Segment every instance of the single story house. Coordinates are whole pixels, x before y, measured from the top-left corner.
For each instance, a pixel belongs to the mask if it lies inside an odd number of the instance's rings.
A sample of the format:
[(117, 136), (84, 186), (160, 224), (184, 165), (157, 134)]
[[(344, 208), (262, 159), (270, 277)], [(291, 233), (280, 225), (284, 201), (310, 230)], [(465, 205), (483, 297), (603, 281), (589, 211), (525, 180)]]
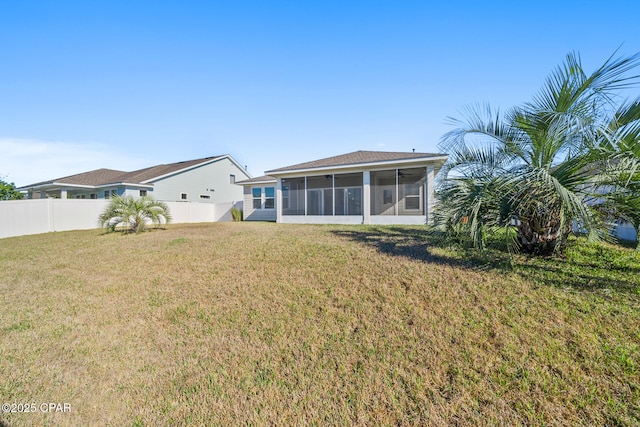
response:
[(357, 151), (350, 153), (271, 170), (264, 176), (237, 182), (244, 186), (244, 220), (275, 221), (281, 223), (334, 223), (357, 224), (423, 224), (431, 222), (434, 203), (434, 178), (448, 157), (444, 154), (401, 152)]
[(170, 201), (214, 203), (235, 202), (243, 199), (243, 188), (235, 182), (250, 179), (251, 175), (229, 155), (216, 156), (168, 164), (162, 164), (130, 172), (107, 169), (100, 169), (19, 187), (18, 191), (25, 191), (29, 199), (47, 198), (106, 199), (114, 195), (151, 196), (158, 200)]

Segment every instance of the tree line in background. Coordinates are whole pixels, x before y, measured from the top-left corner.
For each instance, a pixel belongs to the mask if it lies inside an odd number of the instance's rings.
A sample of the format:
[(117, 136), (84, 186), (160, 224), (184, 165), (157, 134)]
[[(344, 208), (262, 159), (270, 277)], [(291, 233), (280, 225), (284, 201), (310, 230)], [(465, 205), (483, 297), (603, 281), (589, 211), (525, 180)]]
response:
[(464, 111), (462, 120), (450, 119), (456, 128), (443, 136), (440, 146), (450, 156), (439, 177), (437, 196), (440, 202), (434, 218), (436, 225), (449, 236), (455, 236), (478, 248), (486, 247), (488, 241), (500, 235), (511, 248), (537, 254), (549, 254), (563, 250), (570, 234), (581, 231), (596, 240), (605, 238), (614, 221), (630, 221), (637, 230), (640, 224), (640, 97), (630, 101), (621, 96), (622, 91), (636, 86), (640, 79), (639, 74), (633, 74), (640, 64), (640, 54), (617, 58), (613, 55), (591, 74), (585, 72), (578, 54), (570, 53), (562, 65), (550, 74), (544, 85), (531, 101), (503, 112), (492, 110), (490, 106), (473, 106)]
[(23, 198), (24, 194), (16, 190), (16, 185), (12, 182), (10, 183), (5, 181), (1, 176), (0, 179), (0, 200), (19, 200)]

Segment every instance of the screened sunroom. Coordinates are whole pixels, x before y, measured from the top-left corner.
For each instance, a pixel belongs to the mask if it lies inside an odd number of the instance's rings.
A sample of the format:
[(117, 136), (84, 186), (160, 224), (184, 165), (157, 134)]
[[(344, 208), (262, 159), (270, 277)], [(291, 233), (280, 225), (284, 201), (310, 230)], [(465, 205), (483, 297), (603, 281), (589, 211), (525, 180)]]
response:
[(414, 168), (374, 171), (370, 172), (371, 202), (371, 215), (393, 216), (398, 215), (425, 215), (426, 186), (427, 168)]
[[(360, 151), (269, 171), (268, 175), (259, 179), (275, 183), (275, 218), (278, 223), (334, 223), (357, 224), (424, 224), (428, 222), (433, 209), (434, 199), (434, 177), (446, 159), (446, 155), (437, 154)], [(242, 185), (258, 185), (248, 181)]]
[(329, 174), (291, 178), (281, 178), (282, 215), (301, 216), (363, 216), (363, 173), (350, 173), (348, 174)]

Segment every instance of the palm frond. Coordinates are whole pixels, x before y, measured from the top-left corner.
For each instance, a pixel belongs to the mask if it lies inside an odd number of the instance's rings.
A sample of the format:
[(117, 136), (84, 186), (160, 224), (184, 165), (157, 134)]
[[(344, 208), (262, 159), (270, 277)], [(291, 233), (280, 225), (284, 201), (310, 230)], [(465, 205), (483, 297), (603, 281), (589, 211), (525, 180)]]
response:
[(171, 217), (168, 206), (164, 202), (156, 200), (149, 196), (135, 198), (132, 196), (121, 196), (117, 195), (112, 198), (110, 204), (99, 217), (99, 223), (102, 228), (106, 228), (109, 231), (113, 231), (119, 226), (125, 226), (132, 232), (138, 233), (144, 229), (147, 224), (154, 224), (157, 226), (161, 224), (167, 224), (171, 221)]
[(619, 58), (613, 55), (591, 74), (584, 72), (579, 54), (570, 53), (562, 64), (550, 74), (541, 90), (526, 104), (509, 110), (503, 115), (486, 105), (477, 105), (465, 108), (462, 119), (449, 119), (457, 127), (442, 137), (439, 147), (451, 154), (437, 182), (440, 205), (436, 222), (466, 233), (474, 246), (483, 247), (487, 230), (517, 227), (519, 244), (534, 248), (539, 244), (557, 250), (578, 223), (595, 238), (606, 236), (607, 216), (605, 209), (612, 213), (616, 205), (629, 216), (634, 213), (640, 185), (640, 166), (637, 161), (640, 156), (640, 99), (615, 108), (617, 92), (640, 82), (640, 75), (630, 73), (640, 65), (640, 54)]

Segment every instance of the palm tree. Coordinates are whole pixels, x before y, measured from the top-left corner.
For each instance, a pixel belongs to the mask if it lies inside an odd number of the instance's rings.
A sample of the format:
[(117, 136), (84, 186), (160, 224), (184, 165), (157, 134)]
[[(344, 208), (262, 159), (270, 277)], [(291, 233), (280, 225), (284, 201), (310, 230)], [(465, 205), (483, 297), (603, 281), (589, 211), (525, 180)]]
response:
[[(635, 102), (625, 103), (616, 111), (609, 126), (609, 132), (616, 136), (608, 141), (607, 147), (616, 154), (612, 157), (610, 169), (610, 176), (606, 185), (614, 190), (606, 193), (606, 205), (615, 217), (631, 223), (640, 237), (640, 172), (640, 168), (637, 161), (640, 157), (640, 100)], [(638, 238), (638, 249), (640, 249), (640, 238)]]
[[(544, 86), (531, 102), (511, 109), (505, 114), (494, 112), (489, 106), (467, 108), (464, 120), (453, 120), (457, 128), (443, 136), (440, 147), (451, 154), (439, 179), (438, 195), (441, 202), (434, 219), (440, 228), (466, 233), (477, 248), (485, 244), (487, 234), (504, 228), (504, 236), (512, 236), (515, 246), (528, 252), (546, 254), (562, 249), (568, 236), (577, 225), (596, 239), (606, 230), (607, 213), (626, 210), (637, 211), (629, 202), (640, 194), (628, 175), (630, 170), (639, 171), (640, 157), (631, 153), (629, 146), (637, 148), (640, 123), (640, 101), (616, 109), (617, 92), (638, 82), (640, 75), (627, 75), (640, 64), (640, 54), (624, 58), (610, 58), (592, 74), (587, 75), (583, 70), (579, 55), (572, 53), (548, 78)], [(624, 192), (628, 193), (627, 199), (616, 197)]]
[(145, 196), (138, 198), (131, 196), (114, 196), (106, 210), (100, 215), (99, 220), (100, 226), (114, 232), (117, 227), (122, 225), (128, 227), (128, 231), (138, 233), (144, 230), (145, 226), (150, 223), (157, 225), (170, 223), (171, 219), (168, 206), (163, 202), (155, 200), (149, 196)]

